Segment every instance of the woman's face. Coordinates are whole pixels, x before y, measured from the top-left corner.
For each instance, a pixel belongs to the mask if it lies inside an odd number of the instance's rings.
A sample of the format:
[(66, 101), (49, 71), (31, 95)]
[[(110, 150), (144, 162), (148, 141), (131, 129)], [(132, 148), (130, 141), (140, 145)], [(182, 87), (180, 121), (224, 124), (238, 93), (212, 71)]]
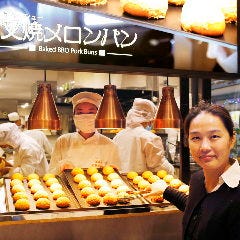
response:
[(234, 147), (235, 141), (235, 136), (231, 138), (221, 119), (219, 117), (215, 116), (210, 113), (202, 112), (191, 121), (189, 131), (189, 137), (188, 139), (190, 151), (191, 154), (196, 163), (206, 170), (215, 170), (220, 169), (220, 171), (225, 169), (229, 164), (229, 158), (230, 150)]

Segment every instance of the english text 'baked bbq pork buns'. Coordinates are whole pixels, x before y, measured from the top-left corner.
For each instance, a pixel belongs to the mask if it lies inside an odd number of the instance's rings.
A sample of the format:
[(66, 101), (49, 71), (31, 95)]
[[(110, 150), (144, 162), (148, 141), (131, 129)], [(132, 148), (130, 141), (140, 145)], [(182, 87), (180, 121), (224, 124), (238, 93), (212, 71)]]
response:
[(223, 35), (225, 28), (225, 19), (219, 3), (217, 1), (219, 0), (210, 0), (212, 1), (206, 0), (186, 0), (186, 2), (183, 6), (181, 16), (180, 22), (181, 20), (181, 26), (184, 31), (192, 32), (203, 35), (215, 37)]
[(131, 15), (144, 18), (151, 19), (151, 18), (156, 19), (165, 18), (166, 16), (167, 11), (168, 7), (168, 0), (120, 0), (122, 5), (123, 11)]
[(107, 3), (107, 0), (59, 0), (62, 2), (70, 3), (80, 5), (95, 5), (95, 6), (99, 5), (103, 5)]

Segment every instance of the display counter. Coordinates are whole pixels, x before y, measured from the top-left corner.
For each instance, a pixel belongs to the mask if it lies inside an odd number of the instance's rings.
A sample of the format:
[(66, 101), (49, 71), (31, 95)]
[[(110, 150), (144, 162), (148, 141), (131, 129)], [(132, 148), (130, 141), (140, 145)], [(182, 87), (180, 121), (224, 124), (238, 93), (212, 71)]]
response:
[[(33, 214), (28, 214), (16, 216), (9, 216), (1, 216), (3, 221), (0, 224), (0, 240), (13, 240), (17, 239), (32, 240), (43, 240), (54, 239), (58, 240), (65, 239), (82, 239), (80, 240), (99, 239), (110, 240), (114, 239), (145, 240), (149, 239), (176, 240), (181, 239), (181, 225), (182, 213), (172, 206), (165, 209), (154, 208), (150, 212), (122, 214), (104, 215), (102, 211), (82, 211), (55, 213)], [(22, 218), (21, 221), (17, 219)]]

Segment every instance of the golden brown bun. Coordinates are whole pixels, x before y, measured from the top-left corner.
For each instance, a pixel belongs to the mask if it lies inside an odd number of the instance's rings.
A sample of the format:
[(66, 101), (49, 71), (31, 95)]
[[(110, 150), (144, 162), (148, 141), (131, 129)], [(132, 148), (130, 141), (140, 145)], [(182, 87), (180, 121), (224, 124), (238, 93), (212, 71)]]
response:
[(153, 175), (149, 177), (148, 180), (150, 183), (153, 183), (161, 179), (156, 175)]
[(50, 173), (46, 173), (43, 177), (43, 181), (45, 182), (50, 178), (55, 178), (55, 175)]
[(59, 189), (57, 190), (55, 190), (52, 194), (53, 199), (55, 200), (59, 198), (59, 197), (66, 196), (66, 194), (63, 190)]
[(51, 192), (53, 192), (57, 190), (62, 190), (63, 187), (62, 186), (60, 183), (54, 183), (49, 187), (51, 188), (49, 188)]
[(103, 174), (105, 175), (109, 175), (111, 173), (115, 172), (114, 168), (110, 166), (104, 166), (102, 170)]
[(141, 5), (134, 1), (128, 0), (130, 1), (125, 1), (125, 3), (123, 5), (123, 11), (131, 15), (139, 17), (148, 18), (148, 19), (152, 18), (156, 19), (165, 18), (166, 14), (166, 13), (165, 9), (155, 9), (145, 8)]
[(11, 179), (10, 186), (13, 187), (15, 185), (20, 185), (18, 184), (23, 185), (23, 182), (21, 180), (17, 179), (13, 179), (12, 181)]
[(113, 190), (111, 188), (107, 186), (105, 186), (101, 187), (98, 191), (98, 195), (102, 197), (111, 192)]
[(30, 181), (32, 179), (38, 179), (39, 181), (39, 177), (40, 178), (38, 174), (34, 173), (31, 174), (30, 173), (27, 177), (27, 180)]
[(37, 179), (32, 179), (28, 181), (28, 186), (30, 189), (33, 185), (37, 184), (41, 184), (41, 181)]
[(16, 192), (13, 196), (13, 201), (15, 202), (19, 199), (28, 199), (27, 193), (25, 192)]
[(147, 180), (141, 180), (140, 182), (139, 180), (138, 187), (139, 189), (143, 190), (151, 185), (150, 184)]
[(154, 174), (150, 171), (145, 171), (142, 173), (142, 177), (145, 179), (147, 179), (153, 175)]
[(107, 3), (107, 0), (60, 0), (63, 2), (72, 3), (80, 5), (103, 5)]
[(196, 26), (192, 25), (191, 26), (187, 24), (182, 23), (181, 26), (184, 31), (192, 32), (207, 36), (211, 36), (215, 37), (223, 35), (223, 34), (225, 30), (225, 24), (224, 22), (220, 22), (218, 23), (207, 23), (203, 26), (204, 25), (200, 25)]
[(182, 185), (182, 182), (178, 179), (172, 179), (169, 184), (170, 186), (177, 189), (178, 188)]
[(45, 182), (46, 186), (50, 187), (53, 183), (59, 183), (58, 179), (54, 177), (55, 178), (50, 178)]
[(90, 181), (96, 182), (98, 180), (103, 179), (103, 175), (100, 173), (93, 173), (95, 174), (91, 175), (90, 179), (92, 180)]
[(12, 194), (14, 194), (18, 192), (25, 192), (25, 189), (23, 185), (21, 184), (17, 184), (13, 186), (11, 190)]
[(107, 176), (107, 178), (110, 182), (111, 181), (115, 179), (120, 179), (120, 176), (116, 173), (115, 172), (110, 174)]
[(46, 198), (39, 198), (36, 202), (36, 207), (39, 209), (49, 209), (50, 207), (50, 200)]
[(79, 188), (77, 189), (83, 189), (85, 187), (91, 187), (92, 184), (91, 183), (89, 180), (83, 180), (81, 181), (80, 181), (77, 187)]
[(79, 174), (75, 175), (73, 179), (74, 181), (74, 182), (78, 183), (83, 180), (86, 180), (86, 176), (82, 174)]
[(14, 173), (11, 177), (12, 181), (14, 179), (18, 179), (22, 181), (23, 181), (24, 177), (21, 173)]
[(162, 203), (164, 200), (162, 195), (153, 195), (155, 196), (151, 196), (150, 199), (152, 202), (157, 203)]
[(14, 205), (16, 210), (21, 210), (26, 211), (24, 210), (29, 210), (30, 206), (30, 204), (28, 200), (23, 198), (19, 199), (15, 202), (15, 203)]
[(134, 178), (134, 177), (138, 176), (138, 173), (134, 171), (131, 171), (127, 173), (127, 178), (133, 180)]
[(172, 5), (181, 6), (185, 3), (186, 0), (168, 0), (168, 3)]
[(192, 32), (203, 35), (215, 37), (223, 35), (225, 28), (225, 19), (219, 3), (218, 5), (216, 1), (200, 0), (202, 1), (194, 0), (189, 0), (182, 6), (181, 19), (180, 17), (181, 26), (184, 31)]
[(89, 205), (94, 206), (95, 206), (99, 205), (101, 201), (101, 197), (96, 194), (89, 194), (91, 195), (87, 196), (86, 201)]
[(40, 198), (48, 198), (48, 193), (44, 190), (38, 190), (35, 194), (34, 192), (33, 198), (34, 196), (34, 200), (38, 200)]
[(85, 198), (91, 194), (95, 193), (95, 190), (91, 187), (84, 187), (80, 192), (82, 197), (84, 197)]
[(98, 172), (98, 169), (95, 167), (89, 167), (87, 170), (87, 174), (91, 176), (92, 174), (93, 176), (93, 174)]
[(76, 176), (78, 174), (84, 174), (84, 170), (83, 169), (79, 167), (74, 167), (76, 168), (73, 168), (71, 172), (72, 176)]
[(109, 205), (116, 205), (118, 203), (118, 199), (117, 195), (116, 195), (112, 193), (110, 193), (106, 194), (103, 198), (103, 200), (104, 204)]
[(60, 197), (56, 200), (56, 205), (61, 208), (65, 208), (70, 206), (70, 201), (68, 197), (64, 196)]
[(33, 194), (40, 190), (44, 190), (44, 187), (40, 184), (34, 184), (31, 188), (31, 193)]
[(160, 170), (157, 172), (157, 176), (162, 179), (168, 174), (166, 170)]

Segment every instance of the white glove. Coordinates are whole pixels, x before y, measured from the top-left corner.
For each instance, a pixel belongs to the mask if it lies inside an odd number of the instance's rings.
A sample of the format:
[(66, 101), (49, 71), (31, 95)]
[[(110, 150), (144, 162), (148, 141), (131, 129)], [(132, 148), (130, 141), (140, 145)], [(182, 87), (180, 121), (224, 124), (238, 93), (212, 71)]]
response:
[(146, 197), (156, 195), (162, 195), (165, 190), (168, 186), (166, 182), (163, 180), (159, 180), (155, 182), (150, 185), (151, 191), (150, 193), (143, 195)]

